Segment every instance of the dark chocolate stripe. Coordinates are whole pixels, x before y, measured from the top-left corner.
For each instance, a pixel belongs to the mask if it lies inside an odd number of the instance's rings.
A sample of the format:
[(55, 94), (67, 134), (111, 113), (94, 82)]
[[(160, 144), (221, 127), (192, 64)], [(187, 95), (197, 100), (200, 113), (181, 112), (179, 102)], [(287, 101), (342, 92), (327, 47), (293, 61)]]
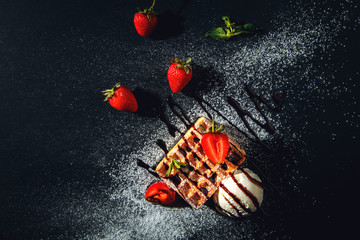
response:
[(235, 216), (234, 215), (223, 208), (219, 206), (218, 207), (219, 209), (224, 212), (231, 216)]
[(230, 191), (221, 183), (220, 184), (220, 185), (225, 192), (232, 198), (233, 198), (235, 202), (239, 204), (239, 206), (245, 210), (246, 212), (251, 213), (251, 210), (247, 208), (241, 203), (240, 199), (236, 196)]
[(156, 143), (164, 152), (166, 155), (168, 152), (168, 150), (165, 142), (161, 139), (157, 139)]
[(237, 147), (239, 146), (237, 146), (230, 141), (229, 140), (230, 145), (231, 145), (242, 155), (243, 155), (242, 151)]
[(233, 98), (229, 96), (227, 98), (227, 103), (228, 101), (229, 105), (233, 107), (250, 133), (252, 134), (261, 145), (265, 147), (269, 150), (271, 150), (270, 146), (268, 145), (260, 139), (259, 135), (256, 133), (250, 125), (249, 122), (246, 117), (247, 116), (258, 125), (263, 128), (265, 129), (265, 125), (264, 125), (259, 121), (252, 116), (250, 112), (242, 108), (238, 102)]
[(254, 196), (252, 192), (251, 192), (247, 189), (240, 183), (238, 182), (234, 176), (235, 175), (231, 175), (231, 176), (233, 180), (239, 188), (240, 189), (244, 192), (246, 196), (250, 199), (257, 209), (258, 207), (259, 209), (259, 203), (258, 199)]
[[(189, 117), (186, 114), (183, 108), (176, 102), (174, 100), (170, 95), (167, 99), (167, 102), (170, 108), (173, 112), (184, 124), (188, 129), (191, 127), (191, 121)], [(176, 108), (181, 111), (180, 112), (176, 111), (175, 107)]]
[(240, 169), (239, 170), (243, 172), (249, 180), (250, 181), (257, 186), (262, 189), (263, 189), (263, 187), (262, 182), (261, 182), (254, 178), (250, 176), (250, 174), (243, 169), (238, 168)]
[[(236, 207), (230, 202), (228, 198), (227, 198), (223, 195), (224, 198), (231, 207), (237, 212), (240, 217), (242, 214), (237, 207)], [(228, 214), (233, 215), (233, 214), (227, 211), (221, 207), (220, 208), (222, 209), (228, 213)]]

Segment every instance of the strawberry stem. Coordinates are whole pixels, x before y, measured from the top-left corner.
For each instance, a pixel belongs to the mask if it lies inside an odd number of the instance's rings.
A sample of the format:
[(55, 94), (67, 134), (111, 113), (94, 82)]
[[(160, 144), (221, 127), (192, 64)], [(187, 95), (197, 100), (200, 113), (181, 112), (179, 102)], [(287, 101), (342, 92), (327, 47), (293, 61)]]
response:
[(153, 9), (155, 4), (155, 0), (153, 0), (153, 2), (151, 6), (147, 9), (145, 9), (142, 11), (138, 8), (139, 13), (138, 11), (138, 13), (143, 14), (145, 14), (149, 21), (151, 21), (151, 14), (156, 14)]
[(215, 122), (213, 117), (212, 122), (212, 133), (216, 132), (215, 131)]
[(155, 0), (153, 0), (153, 3), (149, 9), (151, 11), (152, 11), (155, 4)]
[(114, 94), (116, 89), (120, 88), (121, 86), (121, 84), (120, 83), (116, 83), (114, 87), (111, 89), (107, 89), (103, 91), (101, 91), (105, 97), (104, 101), (108, 101), (108, 99), (112, 97)]
[(191, 57), (189, 57), (185, 60), (187, 61), (182, 61), (181, 59), (177, 58), (172, 58), (171, 63), (176, 63), (178, 64), (174, 67), (177, 69), (178, 68), (183, 68), (187, 74), (188, 74), (191, 69), (192, 71), (192, 68), (190, 64), (191, 60), (192, 60)]
[(225, 129), (225, 126), (221, 124), (220, 125), (216, 124), (214, 119), (213, 117), (212, 122), (211, 131), (210, 130), (206, 132), (212, 132), (212, 133), (221, 132)]

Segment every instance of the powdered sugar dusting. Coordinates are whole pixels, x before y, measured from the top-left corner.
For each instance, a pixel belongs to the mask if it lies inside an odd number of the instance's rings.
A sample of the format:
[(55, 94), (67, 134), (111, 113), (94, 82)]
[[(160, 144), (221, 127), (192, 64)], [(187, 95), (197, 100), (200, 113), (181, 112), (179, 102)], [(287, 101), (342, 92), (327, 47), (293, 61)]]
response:
[[(230, 95), (256, 118), (263, 121), (262, 117), (243, 90), (245, 84), (250, 85), (255, 91), (270, 99), (272, 93), (280, 94), (285, 88), (289, 92), (282, 112), (273, 112), (264, 107), (267, 116), (277, 131), (273, 136), (249, 120), (251, 128), (255, 130), (260, 139), (271, 143), (282, 138), (289, 148), (290, 156), (299, 146), (304, 147), (302, 136), (306, 135), (308, 120), (304, 113), (310, 109), (317, 111), (327, 111), (318, 105), (319, 101), (337, 100), (340, 94), (352, 94), (353, 79), (345, 79), (341, 82), (336, 82), (336, 71), (345, 65), (340, 61), (336, 67), (332, 63), (338, 51), (347, 47), (339, 38), (344, 29), (357, 31), (360, 23), (359, 17), (354, 17), (351, 9), (359, 8), (356, 0), (336, 3), (337, 8), (332, 8), (320, 3), (291, 3), (287, 11), (274, 13), (272, 21), (261, 27), (268, 30), (264, 33), (225, 42), (206, 38), (201, 34), (193, 33), (190, 25), (183, 34), (169, 40), (156, 40), (142, 39), (146, 44), (138, 45), (115, 39), (111, 36), (100, 40), (89, 36), (82, 36), (74, 44), (81, 44), (79, 48), (94, 51), (94, 57), (85, 63), (89, 72), (117, 80), (118, 76), (132, 76), (125, 80), (128, 86), (150, 86), (154, 89), (164, 89), (167, 85), (165, 73), (173, 56), (184, 58), (191, 56), (195, 64), (214, 73), (210, 77), (216, 78), (213, 88), (202, 91), (202, 97), (223, 114), (225, 119), (211, 109), (206, 108), (220, 122), (226, 125), (228, 133), (247, 152), (248, 162), (256, 162), (258, 169), (249, 163), (249, 168), (261, 176), (260, 171), (275, 182), (277, 189), (283, 190), (284, 186), (301, 195), (301, 181), (307, 178), (302, 176), (298, 168), (298, 160), (281, 156), (277, 161), (270, 161), (260, 147), (233, 109), (225, 100)], [(158, 179), (136, 165), (136, 160), (140, 159), (151, 166), (156, 165), (165, 154), (156, 144), (156, 139), (163, 139), (169, 149), (181, 138), (179, 133), (172, 137), (164, 124), (158, 117), (124, 114), (120, 117), (112, 112), (98, 118), (99, 129), (89, 129), (85, 127), (80, 131), (94, 131), (88, 147), (89, 155), (84, 157), (90, 166), (99, 170), (108, 181), (92, 192), (87, 192), (82, 195), (67, 191), (68, 187), (59, 182), (59, 189), (52, 191), (43, 202), (51, 202), (51, 206), (46, 206), (53, 216), (50, 222), (39, 223), (54, 229), (57, 223), (71, 227), (81, 222), (90, 227), (88, 232), (75, 232), (78, 239), (217, 239), (221, 238), (238, 239), (240, 235), (245, 239), (291, 239), (285, 228), (286, 222), (280, 210), (278, 218), (270, 223), (257, 216), (236, 220), (220, 215), (208, 204), (195, 211), (189, 207), (178, 207), (170, 208), (145, 202), (144, 194), (148, 186)], [(199, 117), (208, 115), (194, 98), (181, 93), (172, 96), (184, 109), (193, 122)], [(266, 195), (265, 189), (264, 210), (273, 213), (280, 209), (303, 208), (301, 204), (284, 201), (271, 194)], [(184, 133), (187, 127), (177, 118), (165, 103), (162, 108), (171, 123)], [(344, 112), (346, 124), (358, 128), (359, 113), (354, 112)], [(90, 178), (89, 183), (75, 182), (73, 188), (83, 188), (82, 184), (99, 184), (96, 180)], [(121, 63), (116, 61), (119, 54), (128, 55), (128, 61)], [(159, 98), (164, 102), (169, 93), (169, 89), (161, 91)], [(69, 110), (79, 108), (77, 99), (69, 105)], [(230, 125), (228, 120), (242, 131), (248, 133), (251, 139), (246, 137), (234, 127)], [(131, 58), (134, 53), (145, 54), (147, 58)], [(89, 79), (79, 77), (79, 85), (85, 85)], [(131, 72), (129, 66), (142, 66), (139, 71)], [(67, 232), (59, 234), (59, 239), (70, 238)], [(62, 194), (68, 196), (72, 201), (63, 202)], [(210, 19), (209, 28), (216, 24), (216, 20)], [(218, 51), (219, 46), (228, 45), (224, 51)], [(80, 88), (81, 96), (85, 96), (86, 88)], [(135, 119), (141, 123), (135, 126), (131, 123)], [(177, 42), (187, 42), (186, 48)], [(333, 132), (332, 137), (336, 139), (337, 133)], [(355, 98), (351, 104), (358, 105)], [(224, 231), (224, 226), (232, 231)], [(325, 125), (334, 123), (320, 122)], [(55, 86), (63, 84), (59, 81)], [(46, 210), (37, 208), (39, 212)]]
[[(305, 98), (304, 94), (310, 91), (315, 98), (321, 96), (335, 96), (337, 92), (351, 91), (345, 87), (326, 88), (333, 79), (330, 73), (320, 72), (314, 60), (325, 57), (332, 58), (331, 50), (339, 43), (335, 40), (337, 35), (349, 20), (348, 11), (343, 9), (337, 10), (323, 9), (316, 5), (306, 10), (295, 4), (290, 12), (279, 14), (270, 25), (274, 28), (267, 34), (249, 39), (244, 39), (228, 43), (232, 50), (225, 53), (212, 54), (205, 53), (194, 46), (199, 46), (198, 42), (190, 42), (190, 51), (184, 52), (176, 48), (171, 50), (172, 45), (162, 41), (160, 46), (152, 51), (153, 56), (163, 55), (167, 53), (182, 55), (191, 55), (198, 64), (205, 66), (210, 65), (224, 77), (225, 85), (204, 94), (204, 99), (208, 100), (217, 109), (221, 109), (226, 118), (246, 132), (247, 130), (236, 115), (231, 107), (227, 105), (224, 97), (230, 95), (244, 104), (251, 113), (257, 118), (262, 119), (261, 115), (250, 102), (246, 95), (242, 94), (242, 88), (243, 84), (249, 84), (257, 91), (268, 94), (285, 89), (289, 89), (289, 95), (285, 109), (283, 113), (267, 113), (270, 120), (275, 126), (279, 130), (275, 136), (284, 135), (291, 139), (299, 139), (302, 132), (294, 132), (291, 126), (296, 123), (287, 122), (287, 112), (298, 111), (298, 102), (305, 102), (311, 105), (312, 99)], [(146, 141), (134, 147), (132, 155), (118, 157), (120, 163), (109, 173), (113, 179), (112, 187), (108, 191), (110, 200), (118, 202), (122, 205), (113, 210), (109, 218), (123, 219), (115, 224), (108, 223), (101, 236), (105, 239), (188, 239), (205, 229), (209, 231), (208, 239), (216, 239), (217, 233), (209, 230), (220, 224), (233, 227), (234, 231), (228, 235), (228, 239), (234, 239), (245, 233), (250, 240), (260, 228), (248, 218), (240, 223), (219, 215), (207, 206), (203, 206), (200, 210), (195, 211), (190, 208), (168, 208), (150, 204), (144, 200), (143, 195), (149, 185), (155, 178), (142, 169), (136, 168), (134, 159), (141, 159), (149, 165), (153, 165), (159, 162), (164, 154), (154, 143), (156, 139), (163, 139), (170, 148), (177, 142), (180, 136), (171, 137), (162, 123), (156, 122), (159, 127), (156, 131), (147, 134)], [(174, 98), (183, 106), (192, 120), (206, 114), (198, 104), (193, 104), (193, 100), (182, 95), (178, 95)], [(230, 131), (234, 133), (236, 140), (246, 149), (250, 146), (248, 140), (243, 137), (230, 127)], [(262, 140), (274, 137), (251, 122), (251, 127), (255, 128)], [(184, 133), (185, 126), (167, 110), (172, 123), (180, 128)], [(289, 169), (293, 176), (291, 181), (295, 182), (301, 177), (296, 175), (297, 169)], [(217, 49), (211, 50), (211, 41), (207, 41), (202, 49), (209, 47), (211, 52)], [(319, 20), (316, 16), (319, 12), (323, 15)], [(270, 234), (264, 229), (262, 236)], [(350, 0), (347, 4), (356, 5)], [(217, 118), (226, 123), (219, 115)], [(329, 70), (333, 67), (328, 65)]]

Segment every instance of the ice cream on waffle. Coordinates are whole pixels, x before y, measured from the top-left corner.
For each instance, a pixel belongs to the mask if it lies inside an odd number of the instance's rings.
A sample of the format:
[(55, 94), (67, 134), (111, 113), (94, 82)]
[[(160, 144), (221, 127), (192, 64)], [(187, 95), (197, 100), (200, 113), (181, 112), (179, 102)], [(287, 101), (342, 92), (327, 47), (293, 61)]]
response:
[[(229, 138), (230, 145), (228, 153), (223, 163), (215, 164), (205, 155), (201, 145), (201, 139), (204, 133), (211, 128), (212, 122), (204, 117), (200, 117), (190, 129), (186, 132), (175, 146), (169, 151), (155, 169), (158, 174), (168, 186), (179, 194), (189, 205), (195, 209), (200, 208), (217, 190), (222, 180), (234, 172), (245, 159), (245, 152), (235, 143)], [(169, 169), (172, 159), (188, 166), (177, 168), (173, 167), (170, 173)]]

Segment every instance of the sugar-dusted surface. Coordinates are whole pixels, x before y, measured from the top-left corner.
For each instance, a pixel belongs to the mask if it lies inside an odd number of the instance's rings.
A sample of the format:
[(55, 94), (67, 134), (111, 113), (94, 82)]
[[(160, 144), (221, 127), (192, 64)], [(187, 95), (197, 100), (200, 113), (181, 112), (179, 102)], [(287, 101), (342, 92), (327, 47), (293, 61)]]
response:
[[(122, 1), (61, 3), (50, 1), (32, 4), (15, 1), (11, 6), (6, 4), (0, 10), (1, 20), (5, 23), (0, 31), (0, 67), (2, 83), (1, 107), (2, 143), (0, 210), (2, 214), (0, 238), (9, 239), (39, 238), (58, 239), (220, 239), (285, 239), (308, 237), (309, 232), (322, 237), (326, 232), (347, 234), (338, 225), (337, 218), (347, 222), (347, 212), (334, 211), (345, 193), (350, 189), (345, 182), (352, 179), (353, 151), (358, 138), (358, 86), (359, 74), (356, 63), (359, 22), (359, 4), (355, 1), (327, 1), (323, 3), (309, 3), (301, 1), (270, 3), (266, 1), (250, 3), (243, 5), (235, 1), (175, 1), (171, 3), (158, 3), (158, 12), (181, 10), (179, 15), (169, 15), (178, 20), (179, 31), (171, 30), (169, 35), (158, 34), (152, 39), (139, 38), (131, 27), (132, 15), (137, 6)], [(181, 138), (178, 132), (173, 138), (156, 114), (163, 111), (173, 125), (185, 133), (186, 127), (172, 112), (166, 102), (170, 90), (167, 85), (166, 72), (171, 58), (192, 56), (195, 67), (191, 88), (201, 88), (201, 95), (242, 131), (248, 131), (232, 108), (226, 102), (226, 96), (231, 96), (256, 117), (261, 117), (243, 90), (245, 84), (267, 97), (287, 89), (288, 94), (282, 113), (264, 110), (277, 131), (272, 136), (250, 121), (251, 126), (276, 152), (271, 154), (243, 135), (215, 112), (207, 110), (227, 126), (228, 133), (247, 151), (247, 166), (260, 176), (267, 185), (262, 211), (255, 215), (237, 221), (217, 214), (210, 202), (197, 211), (185, 206), (170, 208), (149, 204), (143, 197), (147, 187), (157, 179), (136, 165), (136, 158), (155, 166), (165, 154), (156, 144), (156, 139), (163, 139), (169, 148)], [(208, 29), (221, 25), (221, 16), (225, 14), (257, 24), (264, 29), (263, 33), (226, 42), (205, 38), (204, 34)], [(133, 90), (144, 108), (137, 114), (119, 113), (103, 103), (99, 91), (110, 87), (118, 80)], [(182, 94), (173, 95), (174, 100), (182, 106), (192, 121), (207, 114), (185, 88)], [(141, 1), (137, 1), (138, 6), (149, 5)], [(319, 222), (324, 223), (326, 227), (317, 226)], [(334, 179), (333, 175), (343, 177)]]

